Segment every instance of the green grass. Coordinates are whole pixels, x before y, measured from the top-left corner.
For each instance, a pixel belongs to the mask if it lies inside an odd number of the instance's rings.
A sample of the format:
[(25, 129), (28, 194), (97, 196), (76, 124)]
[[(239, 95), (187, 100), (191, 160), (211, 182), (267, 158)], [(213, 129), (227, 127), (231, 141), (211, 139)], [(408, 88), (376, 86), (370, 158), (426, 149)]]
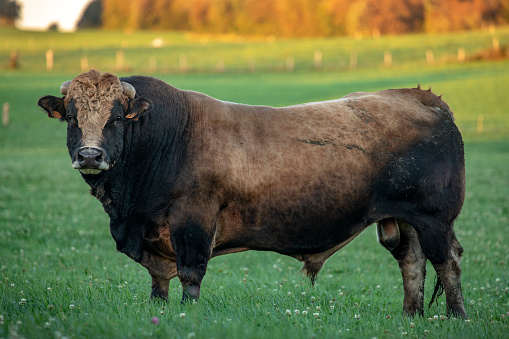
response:
[[(367, 38), (358, 40), (351, 38), (275, 39), (246, 37), (233, 35), (213, 36), (157, 31), (128, 32), (116, 31), (80, 31), (72, 33), (18, 31), (10, 29), (0, 29), (0, 69), (7, 67), (10, 54), (14, 50), (18, 51), (21, 69), (29, 71), (36, 71), (46, 69), (45, 54), (48, 49), (54, 50), (54, 72), (80, 72), (81, 57), (87, 57), (89, 67), (110, 71), (116, 71), (116, 53), (120, 50), (124, 51), (124, 67), (131, 72), (149, 72), (150, 59), (155, 60), (155, 72), (179, 71), (181, 57), (185, 54), (187, 70), (193, 72), (217, 72), (218, 64), (222, 63), (226, 72), (249, 72), (252, 67), (258, 70), (285, 71), (288, 57), (293, 58), (296, 70), (309, 70), (315, 68), (314, 55), (317, 50), (322, 52), (322, 68), (326, 70), (349, 69), (352, 53), (357, 55), (357, 68), (378, 68), (384, 66), (384, 52), (392, 53), (392, 66), (397, 67), (430, 67), (426, 61), (426, 51), (433, 51), (434, 65), (444, 65), (457, 62), (458, 49), (464, 48), (467, 59), (484, 50), (492, 48), (494, 38), (498, 40), (500, 47), (509, 46), (509, 27), (500, 27), (493, 35), (485, 31), (465, 32), (443, 35), (427, 35), (419, 34), (404, 36), (383, 36), (377, 39)], [(159, 37), (165, 44), (160, 48), (152, 48), (151, 42)]]
[[(408, 318), (401, 315), (403, 292), (400, 274), (395, 260), (376, 240), (374, 228), (370, 228), (326, 263), (314, 288), (298, 273), (302, 265), (293, 259), (276, 254), (250, 251), (212, 259), (202, 285), (202, 297), (197, 304), (180, 305), (181, 289), (177, 278), (171, 281), (168, 304), (149, 303), (150, 277), (145, 269), (114, 249), (115, 245), (109, 233), (108, 219), (99, 202), (87, 193), (89, 188), (71, 167), (65, 144), (65, 125), (48, 118), (36, 105), (37, 98), (47, 94), (57, 95), (60, 83), (73, 77), (81, 71), (60, 69), (53, 73), (46, 73), (35, 68), (0, 73), (0, 104), (8, 100), (12, 109), (9, 127), (0, 126), (0, 316), (0, 338), (57, 338), (62, 337), (124, 338), (128, 337), (187, 338), (253, 338), (267, 337), (318, 338), (345, 337), (349, 338), (436, 337), (459, 338), (506, 338), (509, 331), (509, 236), (507, 232), (509, 216), (509, 114), (506, 99), (509, 82), (509, 62), (477, 63), (416, 67), (410, 63), (388, 69), (378, 67), (347, 71), (312, 72), (302, 69), (295, 72), (153, 74), (180, 88), (197, 90), (222, 99), (252, 104), (284, 105), (339, 97), (351, 92), (414, 86), (419, 83), (442, 94), (452, 108), (466, 142), (467, 195), (463, 211), (456, 223), (456, 233), (465, 250), (462, 265), (464, 294), (469, 321), (439, 318), (445, 314), (444, 296), (425, 313), (425, 318)], [(69, 35), (41, 34), (35, 47), (44, 51), (41, 39), (54, 40), (55, 47), (83, 43)], [(429, 264), (425, 301), (432, 295), (434, 272)], [(128, 46), (142, 45), (143, 36), (160, 33), (135, 33)], [(109, 33), (99, 39), (98, 47), (118, 38), (119, 33)], [(476, 123), (480, 114), (484, 115), (484, 134), (476, 135)], [(402, 38), (410, 46), (418, 45), (415, 36)], [(174, 34), (176, 42), (188, 43), (184, 35)], [(9, 44), (23, 44), (19, 36)], [(98, 35), (91, 32), (85, 43)], [(442, 44), (448, 36), (438, 36)], [(158, 316), (158, 326), (150, 321)]]

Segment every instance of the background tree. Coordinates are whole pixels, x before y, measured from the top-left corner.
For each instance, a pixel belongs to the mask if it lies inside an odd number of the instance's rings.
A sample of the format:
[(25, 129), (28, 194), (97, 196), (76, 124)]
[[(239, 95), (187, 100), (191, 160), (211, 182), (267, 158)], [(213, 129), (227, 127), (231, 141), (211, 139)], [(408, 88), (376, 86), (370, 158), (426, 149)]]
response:
[(18, 18), (20, 17), (21, 10), (21, 6), (18, 4), (16, 0), (0, 0), (0, 27), (13, 26)]
[(509, 0), (129, 0), (103, 0), (103, 24), (104, 28), (189, 30), (195, 32), (218, 33), (233, 33), (251, 35), (271, 35), (291, 37), (353, 35), (360, 33), (364, 35), (379, 34), (402, 34), (414, 32), (441, 32), (465, 29), (476, 29), (493, 24), (501, 24), (509, 22)]
[(81, 15), (81, 16), (76, 25), (77, 29), (92, 28), (98, 28), (102, 26), (102, 0), (93, 0), (87, 5)]

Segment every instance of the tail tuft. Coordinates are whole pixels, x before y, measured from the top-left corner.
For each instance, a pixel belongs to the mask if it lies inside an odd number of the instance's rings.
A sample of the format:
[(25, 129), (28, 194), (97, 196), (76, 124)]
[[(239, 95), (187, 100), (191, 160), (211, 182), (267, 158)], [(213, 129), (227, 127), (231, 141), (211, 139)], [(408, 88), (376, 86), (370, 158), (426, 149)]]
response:
[(430, 302), (428, 307), (429, 309), (432, 305), (435, 300), (437, 305), (438, 305), (438, 298), (443, 294), (444, 290), (443, 285), (440, 278), (437, 275), (435, 278), (435, 286), (433, 294)]

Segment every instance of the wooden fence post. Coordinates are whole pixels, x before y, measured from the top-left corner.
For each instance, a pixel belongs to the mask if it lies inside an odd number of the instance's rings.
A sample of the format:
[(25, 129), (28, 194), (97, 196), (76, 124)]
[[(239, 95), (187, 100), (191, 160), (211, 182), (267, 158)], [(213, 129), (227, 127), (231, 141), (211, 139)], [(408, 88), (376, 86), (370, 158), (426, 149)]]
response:
[(18, 54), (17, 50), (12, 50), (11, 53), (9, 63), (9, 68), (12, 69), (16, 69), (19, 67), (18, 58)]
[(157, 68), (157, 61), (156, 57), (152, 56), (149, 59), (149, 71), (151, 72), (155, 72)]
[(2, 119), (4, 127), (9, 125), (9, 109), (10, 107), (8, 102), (5, 102), (3, 106), (3, 114)]
[(116, 55), (116, 71), (122, 71), (124, 68), (124, 54), (123, 50), (117, 50)]
[(494, 51), (498, 52), (500, 48), (499, 41), (496, 37), (493, 37), (492, 39), (492, 43), (493, 49)]
[(182, 73), (183, 72), (187, 71), (187, 58), (185, 54), (181, 54), (179, 57), (179, 69)]
[(89, 69), (88, 60), (87, 56), (82, 56), (80, 62), (81, 71), (84, 72), (88, 70)]
[(358, 60), (358, 56), (356, 52), (351, 52), (350, 58), (349, 67), (353, 69), (357, 68)]
[(477, 134), (480, 135), (483, 133), (484, 116), (484, 115), (480, 114), (482, 115), (478, 115), (477, 126)]
[(321, 69), (322, 67), (322, 60), (323, 54), (321, 50), (315, 50), (314, 55), (314, 65), (315, 69)]
[(254, 57), (249, 57), (248, 62), (248, 69), (253, 72), (256, 70), (256, 62)]
[(295, 63), (294, 61), (294, 57), (292, 56), (288, 56), (286, 62), (286, 70), (289, 72), (293, 72), (294, 70)]
[(428, 64), (433, 64), (434, 62), (434, 55), (432, 50), (431, 49), (427, 49), (429, 50), (426, 50), (426, 60)]
[(384, 66), (386, 67), (390, 67), (392, 64), (392, 55), (390, 51), (385, 51), (384, 54)]
[(458, 50), (457, 57), (459, 62), (464, 62), (465, 60), (466, 55), (465, 50), (463, 47), (460, 47)]
[(53, 51), (52, 49), (48, 49), (46, 52), (46, 67), (47, 71), (51, 71), (53, 70), (54, 62), (53, 58), (54, 56)]
[(222, 73), (223, 71), (224, 73), (225, 69), (224, 59), (225, 58), (222, 57), (218, 58), (217, 63), (217, 68), (216, 66), (217, 71)]

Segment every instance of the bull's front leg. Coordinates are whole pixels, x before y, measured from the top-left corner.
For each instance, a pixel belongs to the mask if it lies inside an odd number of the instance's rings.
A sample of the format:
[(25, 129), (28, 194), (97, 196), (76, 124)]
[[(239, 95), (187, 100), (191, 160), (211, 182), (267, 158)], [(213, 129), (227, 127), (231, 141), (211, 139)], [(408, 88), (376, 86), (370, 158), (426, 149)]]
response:
[(184, 302), (189, 300), (198, 299), (200, 294), (200, 286), (203, 278), (206, 272), (207, 263), (210, 258), (213, 235), (209, 234), (203, 225), (195, 222), (187, 222), (176, 227), (172, 227), (171, 236), (172, 246), (175, 252), (177, 264), (177, 274), (182, 285), (183, 292), (182, 301)]
[(167, 300), (168, 296), (169, 286), (169, 281), (177, 275), (176, 263), (175, 262), (148, 251), (144, 251), (140, 263), (143, 266), (149, 271), (152, 279), (152, 283), (151, 300), (156, 300), (158, 299)]

